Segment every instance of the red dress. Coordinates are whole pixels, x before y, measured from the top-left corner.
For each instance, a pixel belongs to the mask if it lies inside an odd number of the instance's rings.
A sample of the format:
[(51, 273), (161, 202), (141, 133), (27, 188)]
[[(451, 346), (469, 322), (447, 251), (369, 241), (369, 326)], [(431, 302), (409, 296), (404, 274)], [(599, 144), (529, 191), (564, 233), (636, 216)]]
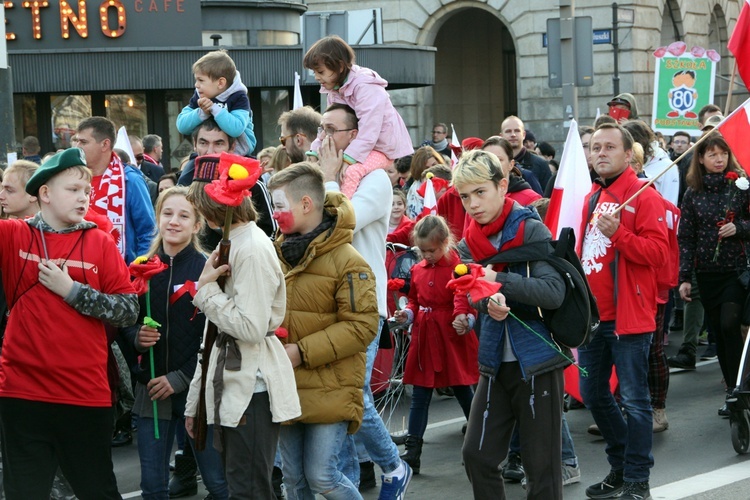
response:
[(445, 286), (453, 276), (453, 269), (460, 261), (458, 255), (453, 251), (434, 265), (428, 264), (423, 260), (412, 267), (408, 307), (414, 314), (414, 321), (411, 333), (411, 340), (404, 373), (404, 383), (431, 388), (469, 385), (477, 383), (479, 375), (478, 370), (478, 341), (473, 331), (463, 335), (458, 335), (452, 325), (455, 316), (462, 314), (475, 313), (470, 307), (466, 296), (456, 296)]

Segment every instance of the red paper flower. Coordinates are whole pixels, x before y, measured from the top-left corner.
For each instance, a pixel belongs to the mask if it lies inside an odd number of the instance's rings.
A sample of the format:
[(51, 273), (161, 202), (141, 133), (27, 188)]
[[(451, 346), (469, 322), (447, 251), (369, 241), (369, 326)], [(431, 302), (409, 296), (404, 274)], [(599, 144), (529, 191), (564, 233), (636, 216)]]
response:
[(259, 162), (254, 159), (226, 153), (221, 153), (218, 166), (220, 178), (205, 186), (205, 191), (211, 199), (220, 204), (235, 207), (240, 205), (245, 197), (250, 196), (250, 190), (256, 183), (262, 172), (262, 168)]
[(168, 265), (162, 262), (157, 254), (148, 260), (145, 256), (138, 257), (130, 264), (129, 269), (131, 275), (135, 278), (132, 283), (138, 295), (144, 295), (148, 290), (148, 283), (151, 278), (157, 274), (167, 269)]
[(726, 179), (731, 182), (733, 182), (739, 179), (739, 175), (735, 172), (734, 171), (730, 171), (725, 174), (725, 179)]
[(283, 339), (289, 338), (288, 337), (288, 331), (285, 327), (279, 327), (275, 330), (275, 334), (278, 338)]
[(405, 280), (404, 279), (396, 278), (392, 278), (394, 279), (389, 279), (387, 283), (387, 290), (392, 291), (398, 291), (402, 288), (403, 288), (405, 284)]
[[(477, 264), (469, 264), (467, 265), (459, 264), (454, 272), (456, 275), (460, 275), (460, 277), (452, 279), (447, 283), (447, 287), (455, 294), (465, 294), (467, 293), (471, 295), (471, 300), (475, 302), (493, 295), (499, 291), (502, 285), (497, 282), (491, 282), (481, 279), (485, 274), (484, 268)], [(464, 270), (459, 268), (462, 266), (468, 267), (469, 273), (461, 275)]]
[[(436, 194), (440, 192), (443, 189), (447, 189), (449, 186), (449, 181), (436, 177), (429, 177), (433, 173), (427, 173), (428, 177), (432, 180), (433, 189)], [(425, 197), (425, 193), (427, 185), (426, 179), (420, 186), (417, 190), (417, 194), (423, 198)]]

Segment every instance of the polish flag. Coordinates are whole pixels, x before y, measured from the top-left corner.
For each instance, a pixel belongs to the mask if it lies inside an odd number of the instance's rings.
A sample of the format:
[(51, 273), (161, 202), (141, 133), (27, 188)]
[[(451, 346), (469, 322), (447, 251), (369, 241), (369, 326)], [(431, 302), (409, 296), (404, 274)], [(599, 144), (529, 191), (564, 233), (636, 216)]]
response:
[(558, 237), (560, 230), (564, 227), (572, 227), (576, 236), (576, 241), (580, 241), (581, 235), (578, 234), (581, 225), (584, 199), (591, 189), (591, 183), (586, 156), (578, 131), (576, 120), (572, 119), (556, 178), (545, 221), (554, 239)]
[(742, 79), (745, 84), (750, 84), (750, 0), (746, 0), (742, 3), (742, 7), (727, 47), (734, 56), (738, 71)]
[(293, 110), (303, 107), (303, 102), (301, 93), (300, 82), (300, 76), (296, 71), (294, 74), (294, 83), (293, 106)]
[(720, 122), (716, 127), (722, 135), (732, 150), (735, 157), (744, 170), (750, 175), (750, 148), (747, 148), (747, 138), (750, 137), (750, 98)]
[[(461, 149), (461, 143), (458, 138), (454, 127), (451, 122), (452, 136), (451, 141), (451, 145)], [(455, 167), (458, 161), (458, 159), (452, 147), (451, 149), (451, 168)]]
[(430, 172), (427, 178), (424, 183), (424, 201), (422, 213), (420, 214), (420, 218), (429, 215), (437, 215), (437, 200), (434, 187), (432, 178)]

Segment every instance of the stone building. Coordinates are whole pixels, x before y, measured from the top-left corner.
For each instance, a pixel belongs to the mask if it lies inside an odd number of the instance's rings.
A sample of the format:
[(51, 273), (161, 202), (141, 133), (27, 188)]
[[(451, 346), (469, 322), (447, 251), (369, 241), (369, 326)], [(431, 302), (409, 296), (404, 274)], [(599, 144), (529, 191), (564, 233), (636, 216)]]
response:
[[(437, 47), (434, 86), (393, 91), (392, 95), (409, 127), (413, 142), (418, 144), (428, 137), (434, 121), (453, 123), (460, 137), (474, 136), (485, 137), (497, 133), (504, 117), (513, 113), (521, 117), (538, 138), (560, 144), (564, 139), (561, 89), (550, 89), (548, 85), (547, 50), (542, 44), (547, 18), (559, 17), (558, 2), (543, 0), (391, 0), (327, 1), (313, 0), (307, 3), (310, 11), (382, 8), (383, 42)], [(714, 49), (722, 55), (715, 90), (715, 103), (724, 108), (733, 62), (726, 45), (742, 5), (738, 0), (632, 0), (620, 2), (619, 8), (634, 10), (634, 22), (618, 26), (620, 90), (635, 94), (643, 119), (650, 119), (653, 87), (654, 49), (682, 39), (690, 47), (695, 45)], [(579, 124), (592, 123), (598, 108), (606, 114), (606, 102), (613, 96), (613, 45), (594, 45), (594, 86), (579, 88)], [(594, 30), (612, 28), (612, 3), (600, 0), (573, 0), (576, 16), (592, 16)], [(748, 96), (745, 87), (735, 83), (732, 102), (735, 107)]]

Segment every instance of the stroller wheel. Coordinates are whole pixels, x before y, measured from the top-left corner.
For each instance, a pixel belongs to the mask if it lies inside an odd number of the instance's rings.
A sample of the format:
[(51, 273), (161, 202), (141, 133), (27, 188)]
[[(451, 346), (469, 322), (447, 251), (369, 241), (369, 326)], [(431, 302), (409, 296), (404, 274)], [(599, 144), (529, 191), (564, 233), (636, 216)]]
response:
[(731, 432), (732, 442), (735, 452), (739, 454), (743, 454), (747, 453), (750, 446), (750, 423), (748, 420), (748, 411), (743, 409), (742, 413), (735, 418), (731, 418)]

